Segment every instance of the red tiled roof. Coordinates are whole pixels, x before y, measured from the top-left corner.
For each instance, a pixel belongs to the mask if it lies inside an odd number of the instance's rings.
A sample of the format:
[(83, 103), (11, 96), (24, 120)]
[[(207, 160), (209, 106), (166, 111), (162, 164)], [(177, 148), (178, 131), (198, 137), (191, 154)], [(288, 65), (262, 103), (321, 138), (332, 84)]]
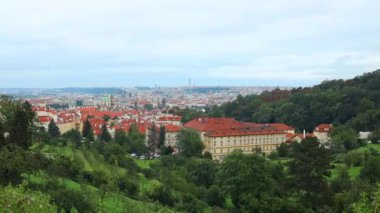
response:
[(39, 123), (47, 123), (51, 121), (51, 118), (48, 116), (39, 116), (38, 119)]
[(160, 121), (181, 121), (181, 118), (183, 117), (177, 116), (163, 116), (158, 119)]
[(188, 122), (183, 125), (184, 127), (193, 129), (198, 131), (201, 132), (213, 131), (222, 129), (226, 129), (234, 127), (243, 127), (244, 125), (245, 124), (239, 122), (232, 118), (209, 118), (203, 117), (205, 118), (196, 118)]
[(266, 124), (276, 129), (277, 130), (281, 131), (285, 131), (294, 130), (294, 128), (285, 124), (281, 123), (268, 123), (270, 124)]
[(254, 129), (250, 129), (246, 128), (248, 129), (236, 129), (220, 130), (212, 131), (205, 134), (205, 136), (214, 137), (238, 136), (257, 135), (279, 134), (286, 134), (282, 131), (274, 130), (266, 130)]
[(182, 127), (177, 125), (168, 124), (166, 125), (165, 126), (165, 132), (177, 132), (181, 131)]
[(330, 124), (322, 124), (318, 125), (317, 127), (315, 127), (314, 131), (317, 132), (330, 132), (330, 131), (332, 127), (332, 125)]

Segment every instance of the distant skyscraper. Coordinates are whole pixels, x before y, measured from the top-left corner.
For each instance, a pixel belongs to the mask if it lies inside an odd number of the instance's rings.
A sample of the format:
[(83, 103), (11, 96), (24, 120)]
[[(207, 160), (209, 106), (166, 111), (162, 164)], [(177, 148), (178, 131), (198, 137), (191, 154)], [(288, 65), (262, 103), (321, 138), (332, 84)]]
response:
[(191, 87), (191, 78), (189, 78), (188, 83), (188, 87)]

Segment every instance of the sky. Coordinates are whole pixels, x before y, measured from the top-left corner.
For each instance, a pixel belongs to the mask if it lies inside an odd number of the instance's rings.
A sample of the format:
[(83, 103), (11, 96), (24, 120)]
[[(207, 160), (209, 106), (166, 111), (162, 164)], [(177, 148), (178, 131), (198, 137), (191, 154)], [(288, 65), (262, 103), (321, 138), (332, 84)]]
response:
[(380, 0), (323, 0), (319, 1), (297, 0), (274, 0), (270, 1), (246, 0), (69, 0), (6, 0), (1, 2), (0, 14), (0, 88), (25, 88), (90, 87), (173, 86), (186, 86), (189, 80), (197, 86), (311, 86), (325, 80), (338, 79), (347, 79), (380, 68)]

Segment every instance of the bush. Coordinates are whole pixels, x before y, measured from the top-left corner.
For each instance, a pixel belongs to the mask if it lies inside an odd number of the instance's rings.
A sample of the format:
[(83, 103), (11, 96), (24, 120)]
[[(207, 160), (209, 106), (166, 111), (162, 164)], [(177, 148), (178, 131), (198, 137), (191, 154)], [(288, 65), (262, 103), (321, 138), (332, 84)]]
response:
[(127, 158), (124, 156), (119, 155), (117, 159), (118, 159), (118, 163), (120, 167), (127, 169), (130, 174), (135, 174), (140, 171), (138, 166), (133, 159), (129, 158)]
[(162, 186), (160, 186), (152, 191), (149, 195), (148, 193), (149, 198), (150, 198), (155, 201), (157, 201), (164, 205), (173, 206), (175, 202), (175, 199), (171, 192), (169, 188), (166, 187), (161, 185)]
[(364, 156), (363, 152), (361, 152), (357, 150), (354, 150), (347, 153), (344, 158), (344, 161), (347, 166), (360, 166), (362, 165), (364, 160)]
[(146, 178), (151, 179), (158, 177), (158, 176), (152, 169), (148, 168), (144, 169), (143, 168), (142, 172)]
[(9, 184), (16, 185), (22, 182), (22, 178), (21, 174), (31, 172), (34, 168), (36, 162), (30, 161), (32, 157), (30, 152), (24, 150), (17, 146), (7, 145), (9, 146), (2, 147), (0, 150), (0, 184), (5, 185)]
[(50, 198), (46, 195), (41, 193), (42, 192), (38, 192), (32, 191), (34, 192), (27, 191), (20, 187), (14, 188), (10, 186), (4, 188), (0, 188), (0, 208), (1, 212), (55, 212), (57, 208), (49, 203)]
[(108, 180), (107, 176), (104, 172), (100, 171), (96, 171), (92, 172), (92, 179), (93, 177), (92, 183), (94, 186), (99, 187), (102, 185), (106, 185), (108, 184)]
[(96, 207), (92, 201), (85, 195), (82, 192), (74, 190), (66, 189), (62, 188), (53, 192), (52, 193), (53, 202), (57, 205), (58, 209), (59, 210), (63, 209), (66, 212), (70, 212), (72, 208), (74, 208), (79, 212), (96, 212)]
[(136, 182), (128, 181), (126, 183), (126, 190), (128, 195), (131, 196), (137, 196), (139, 191), (139, 186)]
[(218, 206), (223, 207), (225, 199), (223, 194), (219, 187), (218, 187), (214, 185), (212, 186), (211, 186), (205, 194), (205, 201), (211, 206)]
[(72, 179), (76, 179), (78, 177), (79, 173), (79, 166), (78, 164), (73, 162), (70, 158), (63, 156), (58, 156), (47, 168), (47, 172), (51, 175), (70, 178)]
[(200, 212), (204, 212), (204, 210), (207, 206), (202, 202), (196, 199), (195, 197), (188, 193), (187, 193), (183, 195), (181, 204), (175, 207), (179, 210), (185, 212), (196, 213)]

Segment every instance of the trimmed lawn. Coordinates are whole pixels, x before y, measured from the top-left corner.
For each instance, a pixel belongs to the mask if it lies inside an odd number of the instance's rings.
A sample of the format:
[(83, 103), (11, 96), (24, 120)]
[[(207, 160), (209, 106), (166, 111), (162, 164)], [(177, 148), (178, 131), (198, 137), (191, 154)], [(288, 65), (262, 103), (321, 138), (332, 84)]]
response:
[(138, 166), (142, 168), (150, 168), (150, 164), (154, 162), (157, 162), (157, 160), (141, 160), (133, 158), (133, 159)]
[[(361, 168), (363, 167), (349, 167), (348, 170), (349, 175), (352, 180), (359, 176), (360, 174)], [(338, 164), (334, 164), (336, 168), (331, 170), (331, 176), (327, 179), (332, 180), (336, 178), (338, 174), (337, 171), (338, 173), (338, 168), (341, 166), (345, 166), (345, 164), (340, 163)]]

